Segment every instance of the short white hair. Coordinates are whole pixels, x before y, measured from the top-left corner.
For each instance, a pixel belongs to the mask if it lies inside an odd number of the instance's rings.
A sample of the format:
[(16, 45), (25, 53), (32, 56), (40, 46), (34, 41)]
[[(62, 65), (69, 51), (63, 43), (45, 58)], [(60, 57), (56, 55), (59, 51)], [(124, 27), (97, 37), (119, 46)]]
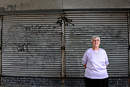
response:
[(100, 37), (97, 35), (93, 35), (91, 39), (91, 43), (93, 40), (93, 39), (98, 38), (100, 42)]

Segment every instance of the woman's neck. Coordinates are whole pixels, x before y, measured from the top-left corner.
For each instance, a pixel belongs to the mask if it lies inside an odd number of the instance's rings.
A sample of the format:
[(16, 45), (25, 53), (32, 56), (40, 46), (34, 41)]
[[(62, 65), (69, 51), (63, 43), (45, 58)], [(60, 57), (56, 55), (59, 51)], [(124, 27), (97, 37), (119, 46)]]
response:
[(91, 49), (95, 50), (99, 50), (99, 47), (94, 47)]

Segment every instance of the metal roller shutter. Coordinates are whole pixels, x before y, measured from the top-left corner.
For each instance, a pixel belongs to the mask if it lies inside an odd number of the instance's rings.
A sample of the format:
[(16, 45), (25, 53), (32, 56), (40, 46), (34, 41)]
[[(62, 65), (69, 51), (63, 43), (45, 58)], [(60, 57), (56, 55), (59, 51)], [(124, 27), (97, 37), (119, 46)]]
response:
[[(2, 37), (2, 31), (1, 33), (2, 29), (2, 16), (0, 16), (0, 55), (2, 55), (1, 52), (2, 54), (1, 49), (1, 45), (2, 47), (1, 43), (2, 39), (1, 41)], [(1, 58), (2, 59), (0, 56), (0, 64), (2, 64)], [(0, 67), (0, 70), (2, 70), (2, 67)], [(2, 71), (0, 71), (0, 74), (2, 74)]]
[(48, 15), (14, 15), (4, 16), (3, 19), (3, 25), (2, 48), (2, 75), (11, 76), (19, 76), (46, 77), (61, 77), (61, 30), (62, 30), (60, 25), (56, 23), (58, 19), (61, 16), (58, 14), (53, 14)]
[(109, 64), (108, 68), (109, 76), (112, 77), (127, 77), (128, 75), (128, 32), (127, 13), (125, 12), (94, 12), (76, 11), (70, 11), (72, 12), (66, 11), (65, 13), (65, 17), (72, 21), (65, 28), (66, 51), (65, 49), (66, 53), (66, 67), (65, 71), (66, 73), (66, 77), (84, 77), (84, 69), (81, 62), (82, 62), (82, 58), (84, 53), (88, 48), (92, 47), (91, 42), (91, 37), (94, 35), (99, 35), (101, 38), (101, 43), (100, 47), (106, 50), (108, 55), (110, 64)]
[[(1, 40), (2, 38), (1, 39), (2, 36), (2, 32), (1, 34), (2, 29), (1, 31), (2, 27), (2, 16), (0, 16), (0, 37), (1, 35), (0, 40), (1, 41), (3, 40)], [(1, 43), (0, 41), (0, 46), (1, 48)]]

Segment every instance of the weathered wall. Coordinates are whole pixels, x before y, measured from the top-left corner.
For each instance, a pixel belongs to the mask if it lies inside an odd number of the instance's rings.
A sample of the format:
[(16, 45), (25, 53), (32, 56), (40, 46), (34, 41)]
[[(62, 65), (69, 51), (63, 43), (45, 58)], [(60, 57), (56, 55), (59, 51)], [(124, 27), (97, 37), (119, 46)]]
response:
[(8, 11), (23, 10), (37, 10), (52, 9), (62, 9), (62, 0), (0, 0), (0, 10), (3, 11)]
[(130, 8), (130, 0), (63, 0), (63, 8), (66, 9), (72, 9), (70, 8), (75, 9), (87, 9), (90, 8), (88, 9), (99, 8)]
[[(60, 78), (34, 78), (28, 77), (30, 78), (24, 77), (3, 77), (3, 79), (2, 84), (1, 82), (2, 87), (10, 87), (8, 86), (13, 87), (85, 87), (84, 83), (84, 79), (82, 78), (71, 78), (65, 79), (65, 83), (63, 85)], [(129, 87), (128, 84), (128, 79), (126, 78), (109, 78), (109, 87)]]
[(0, 11), (8, 11), (23, 10), (44, 10), (48, 9), (46, 10), (51, 9), (86, 9), (101, 8), (130, 8), (130, 0), (0, 0)]

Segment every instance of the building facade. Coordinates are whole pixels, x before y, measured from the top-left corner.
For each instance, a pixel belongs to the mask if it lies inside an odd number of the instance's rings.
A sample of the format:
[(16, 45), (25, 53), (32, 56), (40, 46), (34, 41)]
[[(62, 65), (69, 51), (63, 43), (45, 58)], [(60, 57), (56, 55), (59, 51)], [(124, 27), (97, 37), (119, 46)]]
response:
[(80, 87), (85, 85), (83, 80), (84, 76), (84, 69), (81, 62), (84, 53), (86, 49), (91, 47), (91, 42), (90, 38), (94, 35), (99, 35), (101, 38), (101, 48), (104, 48), (107, 52), (110, 63), (108, 67), (108, 72), (110, 77), (109, 80), (109, 87), (128, 87), (129, 75), (129, 39), (130, 19), (130, 15), (129, 11), (130, 5), (129, 6), (130, 1), (128, 0), (123, 1), (121, 0), (111, 1), (113, 0), (97, 0), (99, 1), (91, 0), (87, 0), (89, 1), (84, 0), (80, 1), (76, 0), (46, 0), (48, 1), (42, 0), (13, 0), (11, 3), (10, 0), (1, 0), (0, 7), (0, 11), (1, 43), (1, 64), (0, 62), (1, 68), (1, 80), (2, 86), (8, 86), (12, 85), (17, 86), (25, 86), (29, 87), (33, 86), (48, 87), (46, 86), (53, 87)]

